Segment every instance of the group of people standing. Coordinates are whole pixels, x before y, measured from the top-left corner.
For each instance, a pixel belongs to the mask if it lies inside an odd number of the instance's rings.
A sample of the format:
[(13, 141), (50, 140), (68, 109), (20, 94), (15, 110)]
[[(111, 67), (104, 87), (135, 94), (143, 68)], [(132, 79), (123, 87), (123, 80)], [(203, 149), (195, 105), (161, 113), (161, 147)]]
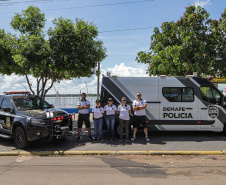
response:
[[(82, 99), (76, 103), (79, 110), (78, 123), (78, 136), (77, 141), (81, 140), (80, 139), (80, 135), (83, 122), (85, 122), (86, 127), (89, 135), (89, 139), (92, 140), (102, 142), (102, 133), (103, 119), (105, 114), (105, 119), (108, 130), (108, 139), (113, 142), (114, 140), (115, 114), (119, 114), (120, 133), (120, 137), (119, 141), (123, 141), (123, 130), (125, 127), (125, 140), (129, 142), (129, 126), (131, 110), (131, 106), (126, 103), (126, 98), (124, 97), (121, 98), (121, 104), (117, 107), (113, 103), (113, 99), (111, 98), (108, 99), (108, 104), (103, 107), (102, 108), (100, 100), (96, 100), (96, 106), (92, 110), (94, 122), (94, 140), (91, 134), (89, 114), (90, 102), (86, 98), (86, 94), (82, 92)], [(135, 141), (136, 139), (137, 127), (141, 124), (144, 130), (146, 142), (151, 140), (148, 137), (148, 133), (146, 119), (146, 112), (145, 110), (147, 106), (146, 101), (141, 98), (141, 94), (139, 91), (137, 94), (137, 99), (133, 101), (133, 108), (134, 112), (133, 123), (133, 136), (130, 141)]]

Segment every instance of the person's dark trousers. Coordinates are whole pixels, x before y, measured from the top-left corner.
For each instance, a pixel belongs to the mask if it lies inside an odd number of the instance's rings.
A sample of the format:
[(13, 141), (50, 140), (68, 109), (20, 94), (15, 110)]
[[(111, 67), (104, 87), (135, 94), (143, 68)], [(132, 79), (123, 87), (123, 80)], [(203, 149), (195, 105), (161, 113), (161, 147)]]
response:
[(126, 138), (128, 141), (129, 131), (129, 120), (127, 120), (119, 119), (120, 129), (120, 139), (123, 139), (123, 129), (125, 126), (125, 132)]

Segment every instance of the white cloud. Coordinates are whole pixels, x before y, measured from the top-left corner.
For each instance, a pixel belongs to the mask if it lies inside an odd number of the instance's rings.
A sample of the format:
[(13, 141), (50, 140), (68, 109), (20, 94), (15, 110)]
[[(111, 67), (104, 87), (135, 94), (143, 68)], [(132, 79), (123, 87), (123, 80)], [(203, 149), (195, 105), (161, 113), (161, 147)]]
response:
[(112, 75), (116, 75), (125, 77), (126, 76), (149, 76), (146, 73), (146, 69), (144, 68), (136, 68), (127, 66), (123, 63), (119, 64), (121, 65), (116, 65), (112, 68), (108, 68), (108, 71), (111, 72)]
[(211, 5), (210, 0), (202, 1), (197, 0), (194, 4), (197, 8), (199, 6), (203, 7), (209, 5)]
[(49, 17), (48, 19), (47, 17), (47, 22), (51, 22), (56, 18), (54, 17)]
[[(48, 94), (55, 94), (57, 90), (60, 94), (77, 94), (81, 92), (87, 92), (86, 83), (88, 88), (88, 93), (96, 93), (97, 89), (97, 77), (98, 76), (94, 75), (90, 78), (85, 78), (68, 80), (64, 80), (59, 83), (55, 83), (53, 88), (50, 90)], [(4, 91), (20, 91), (29, 90), (29, 88), (27, 84), (26, 79), (24, 76), (18, 76), (14, 74), (10, 76), (5, 75), (0, 77), (1, 84), (0, 89), (0, 94), (3, 94)], [(145, 67), (137, 67), (139, 68), (127, 66), (123, 63), (119, 64), (121, 65), (115, 65), (114, 67), (105, 69), (101, 69), (101, 75), (106, 75), (106, 71), (111, 72), (112, 75), (125, 76), (147, 76)], [(32, 87), (36, 90), (36, 85), (37, 85), (35, 77), (29, 76), (30, 82), (32, 83)], [(49, 86), (51, 82), (48, 82), (47, 86)], [(102, 77), (101, 79), (100, 77), (100, 85), (101, 83)]]

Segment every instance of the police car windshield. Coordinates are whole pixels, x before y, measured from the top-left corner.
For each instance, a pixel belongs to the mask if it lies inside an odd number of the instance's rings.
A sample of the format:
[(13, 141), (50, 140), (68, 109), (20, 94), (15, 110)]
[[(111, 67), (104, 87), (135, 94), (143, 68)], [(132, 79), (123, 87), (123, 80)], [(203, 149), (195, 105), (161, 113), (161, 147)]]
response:
[(42, 109), (47, 109), (52, 107), (47, 103), (47, 102), (42, 99), (38, 97), (31, 97), (27, 96), (29, 97), (14, 97), (13, 99), (14, 103), (18, 110), (25, 110)]

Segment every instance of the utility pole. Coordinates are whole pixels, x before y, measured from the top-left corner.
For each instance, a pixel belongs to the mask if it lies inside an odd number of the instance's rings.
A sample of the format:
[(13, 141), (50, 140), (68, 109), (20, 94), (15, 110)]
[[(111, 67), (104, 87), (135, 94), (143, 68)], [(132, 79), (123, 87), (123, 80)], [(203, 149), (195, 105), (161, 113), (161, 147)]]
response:
[(87, 97), (88, 95), (88, 87), (86, 81), (85, 83), (87, 92)]
[(99, 85), (100, 71), (100, 62), (98, 62), (98, 66), (97, 75), (97, 99), (99, 99)]

